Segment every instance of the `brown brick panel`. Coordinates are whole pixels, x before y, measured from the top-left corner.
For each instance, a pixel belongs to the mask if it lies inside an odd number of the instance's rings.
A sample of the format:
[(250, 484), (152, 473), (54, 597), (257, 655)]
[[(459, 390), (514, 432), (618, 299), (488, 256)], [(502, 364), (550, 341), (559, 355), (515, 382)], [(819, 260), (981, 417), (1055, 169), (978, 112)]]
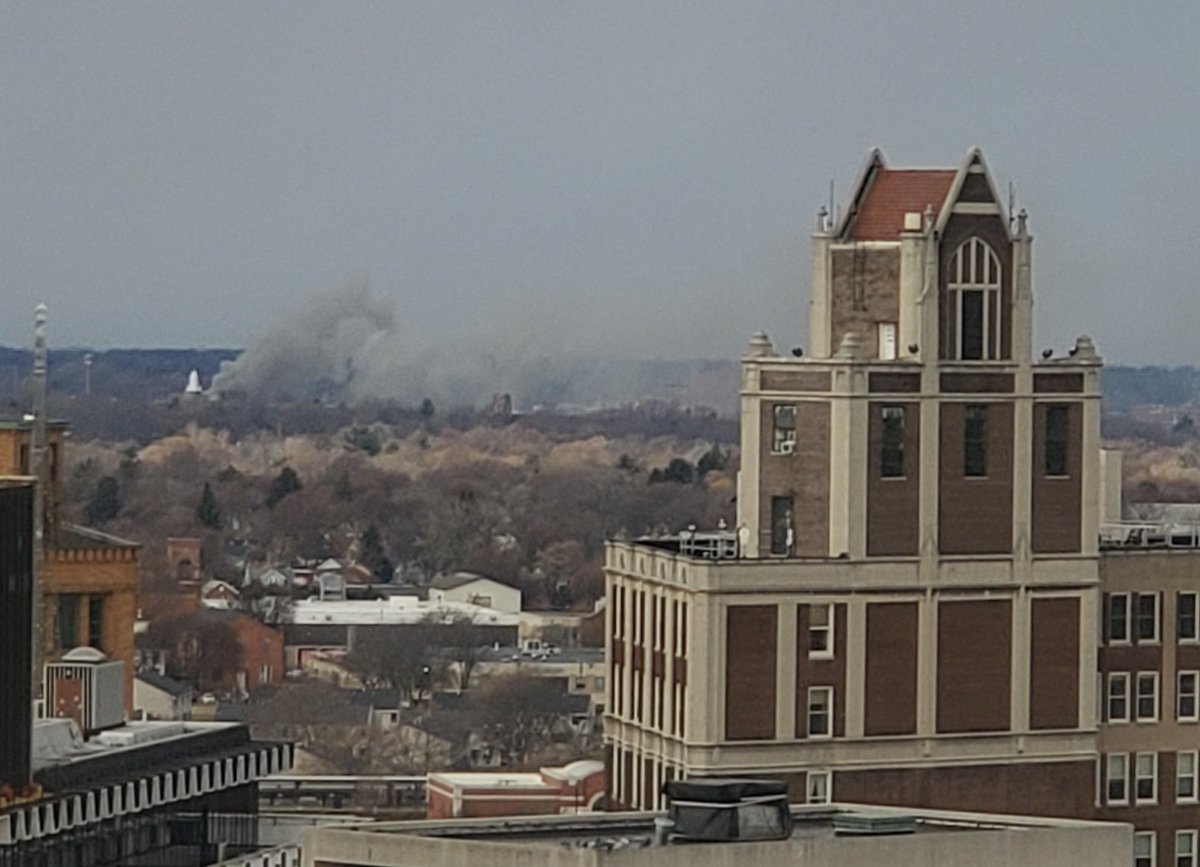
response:
[(834, 737), (845, 737), (846, 637), (847, 606), (843, 604), (834, 604), (834, 653), (832, 658), (809, 659), (809, 605), (797, 605), (796, 667), (797, 671), (795, 702), (795, 737), (801, 738), (807, 737), (807, 710), (808, 688), (815, 686), (833, 686), (832, 732)]
[[(919, 539), (920, 427), (919, 403), (881, 402), (872, 401), (869, 405), (867, 511), (867, 556), (914, 556), (918, 553)], [(901, 406), (905, 409), (904, 478), (882, 478), (881, 454), (883, 431), (882, 413), (884, 406)]]
[(899, 280), (900, 258), (898, 248), (871, 249), (857, 248), (836, 250), (831, 253), (830, 301), (831, 345), (836, 349), (847, 332), (856, 332), (861, 335), (870, 356), (874, 356), (877, 348), (876, 323), (881, 322), (899, 323)]
[(940, 377), (940, 389), (946, 393), (973, 394), (977, 393), (982, 394), (994, 393), (999, 394), (1011, 394), (1014, 390), (1014, 375), (1007, 373), (943, 373)]
[[(1067, 404), (1035, 403), (1033, 415), (1032, 484), (1031, 544), (1034, 553), (1066, 553), (1079, 552), (1081, 545), (1082, 484), (1082, 404), (1077, 401)], [(1045, 426), (1048, 406), (1068, 406), (1067, 445), (1067, 475), (1062, 477), (1047, 477), (1044, 472), (1045, 448)]]
[(726, 664), (725, 737), (730, 740), (769, 739), (775, 737), (777, 638), (777, 607), (773, 605), (732, 606), (727, 609), (726, 624)]
[(1003, 313), (1000, 332), (1000, 359), (1011, 358), (1012, 262), (1012, 246), (1005, 223), (998, 215), (977, 215), (953, 214), (948, 221), (942, 235), (939, 253), (939, 314), (940, 326), (939, 352), (942, 359), (953, 358), (957, 331), (955, 306), (951, 304), (948, 289), (951, 260), (959, 245), (972, 236), (978, 236), (993, 248), (1001, 264), (1000, 308)]
[(827, 392), (831, 390), (831, 375), (829, 371), (785, 371), (765, 370), (760, 372), (760, 388), (765, 391), (775, 390), (780, 391), (803, 392)]
[(942, 403), (940, 410), (939, 546), (942, 554), (1009, 554), (1012, 549), (1013, 450), (1013, 405), (1007, 402), (984, 403), (988, 408), (987, 435), (987, 477), (964, 477), (964, 420), (966, 403)]
[(1117, 672), (1160, 671), (1162, 667), (1162, 645), (1145, 644), (1140, 646), (1125, 645), (1102, 647), (1098, 649), (1099, 665), (1103, 673), (1110, 671)]
[(913, 373), (871, 372), (868, 376), (868, 388), (871, 393), (920, 393), (920, 374)]
[(1176, 644), (1176, 650), (1175, 667), (1177, 671), (1186, 671), (1191, 670), (1200, 671), (1200, 645), (1190, 644)]
[(917, 602), (868, 603), (867, 616), (864, 732), (867, 736), (916, 734), (917, 705), (918, 607)]
[(673, 679), (675, 683), (687, 684), (687, 658), (675, 656), (673, 666)]
[(624, 774), (624, 781), (622, 787), (622, 796), (623, 805), (632, 809), (634, 799), (634, 795), (632, 786), (634, 762), (633, 750), (627, 749), (623, 750)]
[(991, 203), (995, 201), (988, 182), (986, 176), (982, 174), (967, 174), (964, 179), (957, 198), (961, 202), (968, 202)]
[(936, 726), (939, 733), (1006, 731), (1010, 726), (1012, 604), (1009, 600), (942, 601), (938, 607), (937, 698)]
[(829, 556), (829, 476), (830, 408), (828, 403), (797, 402), (795, 453), (791, 455), (771, 454), (775, 402), (765, 401), (761, 405), (760, 474), (760, 551), (769, 552), (771, 540), (771, 497), (776, 496), (792, 496), (794, 504), (793, 518), (796, 556)]
[(1064, 729), (1078, 727), (1079, 687), (1079, 598), (1033, 599), (1031, 607), (1030, 696), (1030, 725), (1032, 729)]
[(1084, 392), (1084, 378), (1082, 373), (1050, 373), (1046, 374), (1034, 374), (1033, 381), (1033, 389), (1035, 393), (1054, 393), (1075, 394)]
[[(986, 765), (845, 771), (836, 772), (836, 791), (838, 801), (925, 808), (1078, 818), (1090, 818), (1095, 812), (1095, 764), (1093, 760), (1039, 763), (1032, 762)], [(1123, 822), (1132, 819), (1127, 809)]]
[(663, 651), (653, 651), (651, 654), (651, 671), (654, 678), (658, 679), (664, 677), (665, 673), (665, 657)]
[(656, 795), (653, 776), (653, 760), (648, 757), (644, 757), (642, 763), (642, 794), (640, 808), (646, 810), (650, 810), (655, 808)]

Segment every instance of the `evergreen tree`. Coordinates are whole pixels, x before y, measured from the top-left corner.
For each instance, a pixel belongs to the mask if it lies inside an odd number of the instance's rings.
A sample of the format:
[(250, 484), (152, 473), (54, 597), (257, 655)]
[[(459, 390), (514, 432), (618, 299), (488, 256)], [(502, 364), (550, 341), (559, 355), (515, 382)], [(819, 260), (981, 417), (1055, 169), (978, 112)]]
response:
[(265, 502), (270, 509), (288, 495), (297, 491), (303, 487), (297, 474), (292, 468), (285, 466), (278, 475), (271, 481)]
[(333, 489), (335, 497), (340, 501), (345, 502), (349, 502), (353, 500), (355, 495), (348, 470), (344, 469), (335, 480)]
[(210, 484), (206, 481), (197, 509), (197, 517), (201, 524), (207, 528), (216, 530), (221, 528), (221, 514), (219, 505)]
[(380, 532), (375, 524), (371, 523), (361, 536), (362, 550), (361, 558), (363, 565), (370, 569), (377, 580), (386, 583), (391, 581), (394, 575), (394, 567), (384, 549)]
[(420, 406), (419, 412), (422, 417), (428, 420), (435, 414), (436, 408), (431, 398), (425, 397)]
[(98, 483), (95, 491), (87, 507), (87, 515), (90, 524), (101, 524), (115, 518), (120, 510), (119, 487), (116, 477), (111, 476), (104, 476)]

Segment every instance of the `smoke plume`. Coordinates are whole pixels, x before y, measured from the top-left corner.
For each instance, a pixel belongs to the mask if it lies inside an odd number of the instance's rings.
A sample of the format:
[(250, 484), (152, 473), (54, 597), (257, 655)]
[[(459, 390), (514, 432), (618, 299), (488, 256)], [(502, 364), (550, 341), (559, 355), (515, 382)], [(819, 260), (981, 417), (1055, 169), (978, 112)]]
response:
[(281, 317), (234, 361), (225, 363), (212, 382), (212, 393), (221, 396), (243, 395), (260, 400), (334, 400), (354, 403), (369, 399), (384, 399), (416, 404), (427, 397), (444, 406), (484, 406), (496, 392), (508, 392), (522, 410), (538, 404), (609, 404), (654, 398), (719, 405), (736, 397), (736, 369), (723, 363), (640, 361), (625, 359), (587, 359), (564, 352), (550, 355), (527, 348), (535, 343), (528, 333), (489, 347), (473, 341), (470, 348), (423, 345), (401, 327), (393, 300), (374, 294), (365, 278), (355, 278), (337, 289), (310, 297), (303, 307)]

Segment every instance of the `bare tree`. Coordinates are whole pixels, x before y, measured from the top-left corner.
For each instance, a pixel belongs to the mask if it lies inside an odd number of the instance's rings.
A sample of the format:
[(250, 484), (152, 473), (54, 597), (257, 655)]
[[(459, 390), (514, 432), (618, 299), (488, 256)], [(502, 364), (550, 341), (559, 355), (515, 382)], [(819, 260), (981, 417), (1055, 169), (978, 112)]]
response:
[(542, 748), (551, 738), (562, 715), (559, 686), (552, 681), (525, 674), (514, 674), (490, 679), (475, 693), (471, 704), (477, 723), (479, 734), (504, 755), (505, 765), (522, 766), (530, 754)]
[(472, 675), (489, 643), (487, 630), (476, 623), (470, 615), (458, 614), (452, 616), (449, 622), (439, 628), (438, 639), (446, 658), (456, 664), (457, 687), (460, 692), (469, 688)]
[(441, 628), (425, 622), (406, 626), (359, 627), (355, 629), (350, 650), (345, 659), (346, 667), (361, 678), (366, 686), (397, 689), (405, 699), (411, 702), (441, 683), (445, 677), (445, 661), (438, 655), (434, 631)]
[(229, 620), (212, 612), (199, 612), (152, 621), (141, 643), (144, 648), (162, 653), (165, 657), (167, 671), (173, 677), (192, 684), (202, 691), (229, 688), (236, 672), (242, 665), (244, 653), (236, 632)]

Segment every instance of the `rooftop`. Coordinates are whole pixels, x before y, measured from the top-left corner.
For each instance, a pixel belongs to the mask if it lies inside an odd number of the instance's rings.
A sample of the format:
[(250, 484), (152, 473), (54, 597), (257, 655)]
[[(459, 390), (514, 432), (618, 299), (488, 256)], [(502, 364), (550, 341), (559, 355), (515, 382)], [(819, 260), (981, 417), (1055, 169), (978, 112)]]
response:
[(374, 624), (407, 625), (416, 624), (432, 618), (467, 617), (475, 624), (486, 626), (517, 626), (519, 616), (472, 604), (447, 602), (439, 605), (410, 596), (393, 596), (385, 599), (371, 600), (330, 600), (308, 599), (296, 602), (293, 607), (292, 622), (297, 625), (333, 624), (338, 625), (361, 625)]
[[(660, 865), (761, 865), (792, 864), (869, 867), (900, 864), (985, 863), (992, 865), (1062, 865), (1087, 863), (1093, 867), (1125, 867), (1132, 844), (1131, 827), (1113, 823), (841, 804), (793, 807), (794, 828), (789, 840), (710, 843), (655, 842), (656, 824), (667, 818), (665, 813), (584, 813), (568, 815), (377, 823), (307, 831), (303, 845), (307, 857), (347, 865), (397, 865), (413, 863), (454, 863), (465, 865), (513, 864), (519, 861), (527, 867), (585, 864)], [(497, 844), (494, 853), (480, 844)], [(981, 857), (981, 849), (995, 856)]]
[(897, 240), (904, 229), (905, 213), (924, 213), (927, 207), (931, 207), (935, 218), (945, 200), (957, 173), (954, 169), (879, 169), (854, 220), (851, 233), (854, 240)]

